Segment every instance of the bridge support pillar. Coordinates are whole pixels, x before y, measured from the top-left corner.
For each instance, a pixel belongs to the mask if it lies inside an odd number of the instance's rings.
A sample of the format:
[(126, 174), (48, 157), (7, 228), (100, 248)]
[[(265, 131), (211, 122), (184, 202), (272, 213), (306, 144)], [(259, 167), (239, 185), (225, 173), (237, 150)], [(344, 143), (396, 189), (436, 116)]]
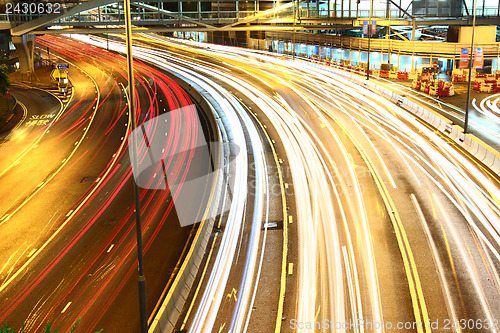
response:
[(34, 54), (35, 36), (31, 35), (23, 35), (21, 36), (12, 36), (12, 41), (17, 51), (18, 55), (21, 74), (26, 74), (30, 73), (33, 74), (34, 70)]
[(206, 42), (210, 43), (214, 43), (214, 32), (210, 31), (208, 31), (206, 35)]

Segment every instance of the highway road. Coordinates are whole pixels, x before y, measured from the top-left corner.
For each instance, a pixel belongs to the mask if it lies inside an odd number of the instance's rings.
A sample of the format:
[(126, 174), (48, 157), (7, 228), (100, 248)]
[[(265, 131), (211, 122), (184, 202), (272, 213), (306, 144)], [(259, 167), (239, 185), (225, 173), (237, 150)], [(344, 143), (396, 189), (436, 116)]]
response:
[[(472, 90), (471, 99), (471, 105), (469, 111), (469, 116), (468, 133), (471, 133), (496, 150), (500, 150), (500, 135), (497, 130), (500, 123), (499, 94), (482, 93)], [(430, 109), (448, 119), (452, 124), (460, 126), (463, 131), (466, 105), (467, 103), (467, 89), (464, 88), (459, 91), (459, 95), (449, 97), (437, 98), (415, 90), (407, 86), (381, 78), (374, 77), (371, 79), (394, 91), (405, 96), (418, 104)]]
[[(440, 135), (382, 97), (331, 73), (327, 67), (319, 69), (300, 61), (283, 60), (263, 52), (141, 35), (134, 50), (134, 56), (199, 84), (212, 94), (238, 134), (236, 140), (241, 140), (241, 125), (246, 133), (253, 157), (259, 156), (258, 142), (269, 136), (281, 166), (278, 175), (267, 174), (267, 185), (281, 178), (286, 185), (275, 193), (265, 190), (263, 198), (274, 200), (274, 209), (283, 204), (283, 251), (266, 251), (269, 242), (252, 242), (251, 232), (240, 234), (238, 229), (248, 224), (247, 217), (233, 215), (222, 233), (223, 240), (213, 247), (213, 264), (207, 268), (198, 298), (188, 316), (179, 326), (195, 332), (225, 332), (248, 325), (248, 331), (297, 331), (380, 332), (395, 330), (399, 332), (430, 332), (435, 331), (476, 332), (481, 324), (483, 331), (498, 332), (499, 295), (500, 291), (499, 179), (452, 146)], [(277, 284), (259, 284), (260, 278), (272, 274), (262, 269), (258, 256), (279, 263), (272, 273), (279, 278)], [(252, 220), (260, 226), (264, 221), (261, 212), (267, 209), (255, 199)], [(242, 251), (247, 256), (243, 271), (234, 263)], [(103, 46), (103, 39), (76, 37), (87, 42)], [(123, 42), (110, 42), (110, 48), (123, 52)], [(253, 285), (256, 297), (248, 297), (248, 285)], [(261, 167), (251, 169), (255, 177), (261, 177)], [(262, 189), (249, 187), (256, 196), (262, 195)], [(247, 176), (240, 173), (233, 173), (236, 182)], [(209, 302), (205, 300), (207, 293), (218, 300)], [(233, 246), (240, 236), (241, 246)], [(286, 201), (275, 200), (284, 194)], [(270, 167), (272, 158), (263, 162)]]
[[(82, 318), (77, 331), (92, 332), (103, 328), (105, 332), (137, 332), (139, 327), (136, 267), (137, 263), (132, 172), (127, 145), (131, 124), (126, 95), (126, 59), (118, 55), (68, 39), (49, 36), (36, 39), (44, 51), (48, 46), (61, 63), (69, 63), (69, 75), (74, 87), (72, 95), (65, 102), (50, 93), (15, 86), (14, 93), (25, 110), (24, 120), (0, 146), (0, 233), (3, 239), (0, 249), (0, 322), (19, 328), (24, 321), (29, 332), (36, 332), (50, 322), (57, 331), (69, 331), (77, 319)], [(165, 172), (174, 180), (192, 176), (209, 169), (210, 161), (201, 161), (195, 148), (197, 135), (214, 141), (218, 136), (212, 130), (192, 125), (197, 108), (185, 92), (161, 72), (144, 64), (136, 64), (136, 94), (138, 122), (151, 141), (163, 139), (166, 150), (182, 149), (184, 153), (171, 157), (165, 153)], [(195, 228), (191, 226), (180, 227), (172, 200), (178, 196), (182, 188), (162, 190), (162, 177), (156, 177), (140, 193), (147, 286), (148, 314), (153, 313)], [(183, 107), (185, 111), (167, 128), (157, 121), (165, 112)], [(143, 160), (148, 153), (147, 146), (139, 145), (139, 159)]]
[[(195, 163), (199, 133), (191, 100), (166, 74), (175, 75), (207, 93), (229, 147), (224, 206), (201, 273), (177, 326), (192, 332), (332, 332), (478, 332), (498, 332), (500, 289), (499, 179), (405, 111), (376, 94), (306, 62), (284, 60), (263, 52), (198, 43), (140, 34), (135, 45), (138, 120), (150, 137), (168, 134), (158, 120), (166, 110), (188, 108), (163, 144), (186, 152), (168, 163), (164, 174), (182, 178), (209, 171), (209, 163)], [(48, 321), (59, 331), (67, 331), (81, 316), (80, 331), (91, 332), (103, 328), (105, 332), (138, 332), (138, 318), (132, 174), (126, 141), (131, 121), (127, 112), (125, 60), (120, 55), (103, 50), (108, 44), (100, 37), (37, 37), (38, 43), (69, 63), (75, 89), (66, 103), (45, 92), (27, 93), (25, 87), (17, 87), (16, 95), (25, 107), (25, 119), (0, 146), (0, 231), (5, 240), (0, 246), (0, 322), (18, 326), (25, 320), (30, 331), (37, 331)], [(174, 201), (157, 169), (141, 195), (149, 312), (151, 316), (194, 229), (179, 226), (174, 214)], [(117, 36), (109, 42), (110, 49), (123, 53), (124, 45)], [(150, 153), (145, 145), (140, 146), (141, 159)], [(207, 143), (217, 136), (207, 129)]]

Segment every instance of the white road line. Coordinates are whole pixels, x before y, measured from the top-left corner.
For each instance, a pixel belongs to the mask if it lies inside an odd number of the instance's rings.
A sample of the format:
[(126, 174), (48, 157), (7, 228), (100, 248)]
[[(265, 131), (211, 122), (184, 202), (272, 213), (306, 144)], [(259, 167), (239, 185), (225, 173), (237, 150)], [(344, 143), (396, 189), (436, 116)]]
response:
[[(353, 318), (353, 322), (358, 322), (358, 316), (357, 312), (355, 295), (353, 283), (351, 267), (350, 267), (348, 255), (346, 246), (344, 246), (346, 245), (342, 246), (342, 250), (344, 261), (347, 279), (349, 293), (351, 306), (351, 311)], [(355, 326), (355, 332), (359, 332), (359, 328)]]
[(68, 308), (71, 304), (73, 302), (68, 302), (67, 304), (61, 312), (63, 315), (65, 313)]
[(108, 248), (107, 253), (109, 253), (112, 249), (114, 246), (114, 244), (110, 244), (112, 245)]
[(36, 251), (37, 250), (35, 247), (34, 250), (33, 248), (27, 256), (28, 258), (32, 256)]

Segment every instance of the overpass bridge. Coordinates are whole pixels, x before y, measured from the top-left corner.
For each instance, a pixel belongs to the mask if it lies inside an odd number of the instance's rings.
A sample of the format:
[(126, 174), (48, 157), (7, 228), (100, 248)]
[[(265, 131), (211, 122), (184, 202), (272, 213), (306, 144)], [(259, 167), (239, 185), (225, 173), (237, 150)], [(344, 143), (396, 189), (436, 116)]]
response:
[[(152, 1), (132, 1), (132, 23), (136, 32), (146, 32), (201, 31), (209, 33), (209, 41), (219, 42), (224, 39), (244, 39), (243, 44), (247, 44), (251, 31), (300, 31), (316, 33), (347, 31), (361, 31), (365, 21), (372, 20), (386, 31), (385, 39), (396, 39), (406, 41), (415, 41), (416, 31), (429, 26), (468, 26), (472, 24), (473, 0), (454, 0), (444, 1), (422, 0), (252, 0), (221, 0), (215, 1), (197, 0), (193, 1), (179, 0), (154, 0)], [(80, 33), (102, 33), (123, 32), (124, 18), (123, 1), (109, 0), (68, 1), (62, 2), (58, 12), (40, 14), (35, 10), (12, 9), (8, 14), (5, 7), (10, 0), (0, 1), (0, 29), (8, 29), (18, 52), (22, 72), (32, 71), (34, 35), (41, 34)], [(500, 0), (476, 0), (476, 25), (500, 25)]]

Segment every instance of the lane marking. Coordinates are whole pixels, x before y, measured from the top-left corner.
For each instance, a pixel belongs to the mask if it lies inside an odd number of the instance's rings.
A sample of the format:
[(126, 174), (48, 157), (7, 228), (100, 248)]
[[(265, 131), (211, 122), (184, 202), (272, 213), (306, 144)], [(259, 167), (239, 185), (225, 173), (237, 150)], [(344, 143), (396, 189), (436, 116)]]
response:
[[(387, 188), (384, 183), (382, 178), (366, 153), (361, 147), (357, 141), (347, 129), (339, 122), (337, 122), (356, 148), (367, 165), (379, 191), (382, 198), (395, 232), (396, 237), (403, 261), (413, 307), (415, 319), (424, 323), (426, 333), (432, 332), (429, 325), (430, 321), (422, 289), (419, 275), (417, 270), (415, 261), (404, 226), (401, 220)], [(425, 332), (420, 325), (417, 330), (420, 333)]]
[[(76, 214), (86, 203), (99, 187), (103, 181), (115, 166), (117, 160), (115, 157), (112, 161), (101, 180), (92, 190), (88, 195), (79, 205), (73, 212), (59, 227), (49, 238), (22, 267), (21, 267), (6, 281), (0, 287), (0, 293), (23, 271), (29, 266), (36, 256), (42, 252), (42, 250), (46, 248), (50, 242), (54, 239)], [(70, 155), (65, 163), (66, 164), (71, 158), (75, 152), (78, 147), (77, 146)], [(124, 140), (118, 150), (120, 153), (123, 149), (125, 141)], [(27, 199), (31, 199), (41, 188), (38, 188), (38, 190), (34, 193)], [(91, 120), (87, 128), (91, 127), (93, 120), (93, 116)], [(56, 173), (60, 171), (64, 165), (62, 165), (56, 172)], [(81, 71), (86, 73), (76, 65), (72, 63), (76, 67), (78, 67)], [(91, 79), (97, 87), (97, 83), (91, 78)], [(129, 115), (129, 124), (131, 124), (131, 119)], [(125, 90), (125, 88), (122, 84), (122, 89)], [(55, 173), (51, 178), (55, 177)], [(99, 100), (101, 95), (98, 95)], [(84, 137), (86, 134), (84, 132)], [(18, 210), (22, 207), (20, 206)]]
[(64, 314), (71, 304), (73, 302), (68, 302), (67, 304), (61, 312), (63, 314)]
[[(345, 267), (348, 287), (350, 299), (351, 307), (351, 311), (354, 318), (353, 322), (358, 322), (358, 313), (356, 305), (356, 298), (355, 291), (353, 283), (353, 275), (351, 269), (349, 257), (347, 251), (346, 245), (342, 245), (342, 250)], [(359, 333), (359, 328), (355, 327), (355, 333)]]
[(108, 254), (112, 249), (114, 246), (114, 244), (111, 244), (107, 251)]
[(5, 138), (5, 139), (9, 139), (19, 127), (23, 124), (27, 117), (27, 107), (21, 102), (16, 99), (16, 103), (20, 105), (23, 111), (23, 115), (21, 119), (17, 124), (10, 132)]
[[(38, 143), (49, 130), (52, 125), (59, 119), (62, 114), (66, 110), (67, 106), (63, 106), (63, 103), (59, 100), (60, 104), (60, 108), (58, 113), (51, 123), (50, 124), (46, 129), (35, 141), (32, 145), (23, 151), (11, 165), (6, 168), (0, 173), (0, 177), (7, 173), (10, 169), (19, 163), (23, 157), (27, 155), (30, 151), (38, 146)], [(27, 114), (27, 109), (25, 105), (20, 102), (18, 102), (22, 107), (25, 112), (26, 116)], [(10, 132), (13, 133), (13, 130)]]
[(27, 256), (28, 258), (32, 256), (36, 251), (37, 250), (35, 247), (34, 250), (33, 248)]
[[(280, 285), (280, 293), (278, 301), (278, 311), (276, 317), (275, 333), (281, 332), (282, 319), (283, 315), (286, 286), (287, 270), (288, 246), (288, 223), (283, 223), (283, 249)], [(283, 221), (286, 221), (288, 218), (286, 197), (285, 190), (285, 182), (284, 182), (282, 170), (279, 165), (285, 162), (281, 159), (279, 159), (274, 145), (270, 144), (276, 166), (277, 166), (278, 176), (280, 186), (283, 211)], [(261, 127), (269, 143), (273, 142), (266, 130), (265, 131), (266, 126), (264, 126), (254, 113), (254, 118)], [(253, 112), (248, 111), (249, 115)], [(266, 82), (262, 80), (262, 82)]]
[(237, 290), (234, 288), (233, 287), (231, 293), (226, 296), (229, 298), (235, 297), (234, 298), (235, 302), (237, 302), (237, 298), (236, 293), (237, 295)]
[(289, 263), (288, 268), (288, 275), (293, 275), (293, 269), (294, 265), (293, 263)]
[[(420, 205), (415, 195), (412, 192), (410, 195), (421, 224), (424, 230), (433, 253), (433, 258), (438, 269), (436, 270), (438, 271), (441, 284), (444, 290), (444, 294), (446, 298), (449, 312), (451, 312), (451, 316), (455, 323), (459, 321), (456, 314), (456, 310), (452, 298), (450, 288), (448, 282), (446, 278), (446, 273), (439, 255), (437, 247), (432, 237), (432, 235)], [(460, 327), (454, 331), (460, 332)], [(455, 275), (455, 277), (458, 287), (458, 281)]]

